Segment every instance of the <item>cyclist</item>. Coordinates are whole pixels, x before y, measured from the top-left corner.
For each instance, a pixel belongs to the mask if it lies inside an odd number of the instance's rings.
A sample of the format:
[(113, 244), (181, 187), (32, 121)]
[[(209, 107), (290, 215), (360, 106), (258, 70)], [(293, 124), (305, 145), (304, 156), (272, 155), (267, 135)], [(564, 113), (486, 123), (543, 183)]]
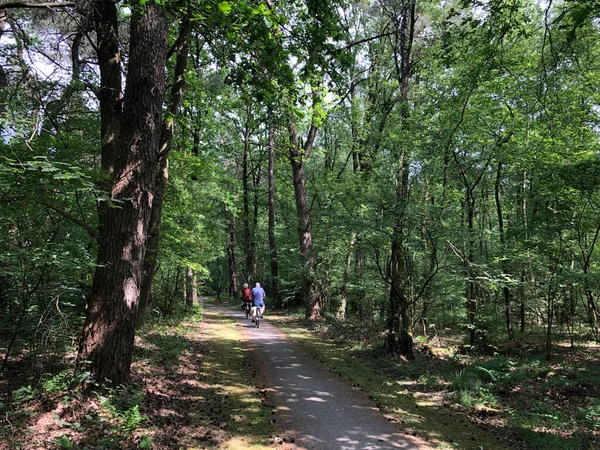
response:
[[(252, 300), (252, 305), (253, 309), (260, 309), (256, 313), (260, 313), (261, 319), (265, 309), (265, 305), (264, 300), (266, 296), (264, 289), (260, 285), (260, 283), (256, 283), (255, 287), (251, 290)], [(253, 320), (254, 322), (254, 317)]]
[[(242, 298), (242, 309), (249, 311), (250, 311), (252, 304), (252, 296), (251, 291), (247, 283), (243, 283)], [(248, 313), (247, 312), (246, 317), (247, 318), (248, 317)]]

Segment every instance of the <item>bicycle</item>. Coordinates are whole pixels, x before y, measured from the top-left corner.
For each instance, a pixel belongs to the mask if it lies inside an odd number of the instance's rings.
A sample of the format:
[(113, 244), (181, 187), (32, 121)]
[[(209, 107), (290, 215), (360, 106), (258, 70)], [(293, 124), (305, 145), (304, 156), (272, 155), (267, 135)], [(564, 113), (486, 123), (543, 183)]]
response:
[(250, 303), (247, 303), (247, 302), (243, 304), (243, 308), (245, 312), (245, 316), (247, 320), (250, 317), (251, 307)]
[(257, 307), (253, 306), (252, 309), (252, 318), (255, 325), (255, 328), (259, 328), (260, 319), (262, 319), (262, 315), (260, 314), (261, 308), (262, 307)]

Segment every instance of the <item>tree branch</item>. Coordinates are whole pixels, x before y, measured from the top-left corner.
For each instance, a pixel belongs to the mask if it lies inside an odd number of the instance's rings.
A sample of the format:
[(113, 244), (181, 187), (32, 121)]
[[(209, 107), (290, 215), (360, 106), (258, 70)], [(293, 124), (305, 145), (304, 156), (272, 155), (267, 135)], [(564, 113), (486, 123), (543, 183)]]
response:
[(70, 213), (56, 206), (46, 202), (42, 201), (37, 201), (37, 203), (49, 209), (54, 211), (64, 218), (69, 220), (78, 225), (87, 231), (91, 238), (97, 238), (98, 233), (96, 229), (77, 217)]
[[(384, 32), (378, 35), (365, 38), (355, 41), (349, 43), (343, 47), (342, 47), (336, 50), (338, 51), (343, 51), (351, 48), (357, 45), (375, 40), (392, 35), (394, 32), (392, 31), (390, 32)], [(387, 28), (389, 24), (387, 24), (385, 28)]]

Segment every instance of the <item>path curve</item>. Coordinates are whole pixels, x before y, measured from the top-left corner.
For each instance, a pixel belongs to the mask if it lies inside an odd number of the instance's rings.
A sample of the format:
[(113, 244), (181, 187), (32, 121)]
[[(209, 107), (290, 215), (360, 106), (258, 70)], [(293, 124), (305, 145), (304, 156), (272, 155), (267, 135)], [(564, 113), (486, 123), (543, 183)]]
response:
[(364, 398), (307, 357), (276, 327), (268, 323), (268, 317), (260, 323), (260, 328), (256, 329), (241, 309), (236, 311), (205, 302), (205, 308), (216, 310), (236, 320), (244, 339), (256, 352), (259, 379), (274, 392), (270, 399), (275, 405), (279, 419), (286, 436), (291, 437), (299, 448), (315, 450), (373, 450), (394, 449), (421, 450), (431, 448), (412, 436), (405, 435), (397, 426), (383, 418), (377, 409)]

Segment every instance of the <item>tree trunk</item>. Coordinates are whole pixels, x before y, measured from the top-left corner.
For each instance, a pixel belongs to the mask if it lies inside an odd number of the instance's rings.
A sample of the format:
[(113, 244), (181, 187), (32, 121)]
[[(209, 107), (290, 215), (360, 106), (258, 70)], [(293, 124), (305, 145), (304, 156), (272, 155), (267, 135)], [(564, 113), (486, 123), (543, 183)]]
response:
[(275, 308), (280, 309), (282, 306), (279, 283), (278, 259), (277, 252), (277, 245), (275, 233), (275, 185), (274, 166), (275, 162), (274, 147), (274, 137), (273, 124), (270, 122), (268, 133), (268, 189), (269, 193), (268, 208), (268, 232), (270, 255), (271, 283), (271, 296), (273, 299)]
[(546, 345), (546, 359), (549, 361), (552, 357), (552, 333), (553, 321), (555, 313), (555, 301), (559, 284), (555, 265), (551, 263), (551, 273), (549, 277), (546, 298), (547, 303), (546, 306), (547, 310)]
[(121, 115), (122, 88), (120, 44), (118, 34), (118, 11), (114, 0), (97, 0), (94, 4), (94, 20), (97, 36), (97, 51), (101, 85), (98, 94), (100, 110), (102, 146), (102, 153), (101, 162), (103, 171), (111, 176), (107, 181), (107, 190), (110, 189), (117, 151), (117, 137)]
[(243, 138), (243, 159), (242, 174), (243, 196), (243, 225), (245, 272), (245, 278), (248, 283), (252, 283), (255, 277), (255, 263), (253, 239), (254, 239), (253, 232), (251, 225), (250, 214), (250, 195), (249, 180), (250, 176), (249, 163), (249, 155), (250, 123), (252, 111), (250, 105), (246, 106), (246, 120)]
[(466, 283), (466, 302), (467, 320), (469, 328), (469, 342), (473, 347), (476, 343), (477, 337), (476, 314), (478, 299), (477, 301), (476, 275), (473, 268), (474, 260), (474, 248), (475, 244), (474, 231), (475, 198), (471, 187), (465, 187), (465, 204), (467, 215), (467, 244), (465, 264), (465, 273), (467, 278)]
[[(600, 337), (598, 331), (598, 314), (593, 290), (591, 289), (589, 280), (590, 272), (589, 274), (590, 263), (589, 259), (584, 261), (583, 273), (584, 271), (584, 289), (586, 300), (587, 311), (588, 315), (588, 319), (593, 338), (597, 343), (600, 342)], [(589, 254), (591, 257), (593, 247)]]
[(187, 298), (187, 288), (185, 280), (186, 274), (185, 269), (179, 265), (176, 270), (174, 283), (168, 283), (173, 286), (172, 294), (167, 296), (166, 299), (167, 302), (165, 310), (165, 316), (170, 315), (175, 302)]
[(342, 295), (340, 305), (337, 312), (337, 318), (344, 321), (346, 313), (348, 292), (348, 286), (350, 279), (350, 272), (352, 257), (356, 240), (356, 232), (352, 232), (350, 241), (347, 253), (346, 264), (343, 281), (342, 290)]
[[(97, 94), (100, 110), (101, 146), (101, 165), (104, 178), (99, 183), (100, 189), (108, 193), (111, 189), (113, 182), (115, 159), (118, 151), (117, 144), (118, 133), (122, 110), (122, 89), (120, 44), (118, 33), (118, 13), (115, 0), (96, 0), (93, 5), (94, 25), (96, 30), (97, 40), (96, 46), (100, 79), (100, 88)], [(97, 210), (99, 218), (98, 235), (99, 246), (107, 239), (105, 227), (107, 221), (105, 214), (109, 208), (106, 201), (98, 202)]]
[[(407, 275), (405, 242), (406, 226), (406, 210), (409, 199), (409, 169), (410, 153), (407, 145), (403, 142), (395, 155), (398, 166), (396, 172), (396, 202), (394, 214), (395, 218), (392, 236), (390, 264), (389, 268), (390, 286), (390, 315), (388, 319), (388, 344), (391, 351), (398, 352), (410, 359), (414, 358), (413, 347), (411, 314), (409, 308), (411, 303), (406, 294)], [(412, 47), (414, 40), (416, 13), (416, 0), (409, 0), (400, 5), (401, 10), (391, 18), (395, 27), (393, 42), (394, 60), (396, 76), (400, 89), (400, 111), (403, 130), (408, 128), (410, 113), (409, 96), (412, 73)]]
[[(6, 115), (7, 98), (6, 97), (6, 89), (9, 85), (8, 75), (4, 67), (5, 66), (0, 65), (0, 118), (4, 119)], [(6, 18), (7, 20), (6, 12), (2, 10), (0, 13), (0, 39), (2, 38), (4, 33), (4, 29), (6, 25)], [(0, 124), (0, 131), (2, 131), (4, 127)], [(1, 123), (5, 123), (3, 119)]]
[(256, 278), (257, 262), (257, 242), (256, 231), (258, 228), (259, 206), (259, 197), (260, 193), (259, 190), (261, 183), (261, 161), (259, 160), (253, 170), (252, 183), (253, 181), (253, 208), (252, 217), (251, 234), (250, 247), (252, 274), (253, 278)]
[(391, 351), (400, 353), (410, 359), (414, 358), (409, 305), (409, 300), (406, 295), (406, 289), (407, 271), (405, 261), (404, 235), (406, 231), (405, 216), (409, 193), (408, 182), (409, 163), (407, 154), (403, 152), (400, 159), (397, 177), (395, 223), (393, 231), (390, 263), (389, 267), (390, 275), (390, 315), (388, 319), (388, 342)]
[(88, 370), (97, 382), (109, 381), (116, 385), (128, 381), (132, 356), (138, 303), (142, 279), (148, 229), (153, 199), (160, 139), (160, 130), (165, 82), (165, 67), (167, 55), (167, 21), (156, 4), (134, 5), (131, 22), (131, 44), (124, 107), (117, 142), (118, 153), (115, 159), (115, 179), (111, 192), (111, 198), (115, 206), (104, 213), (106, 234), (99, 244), (98, 259), (78, 356), (77, 371)]
[(520, 328), (519, 328), (521, 336), (523, 335), (526, 329), (526, 322), (525, 299), (525, 287), (526, 279), (525, 274), (523, 269), (522, 271), (520, 281), (520, 295), (519, 312)]
[(168, 113), (163, 120), (161, 132), (160, 151), (158, 155), (158, 168), (155, 185), (154, 197), (148, 230), (147, 248), (143, 269), (143, 279), (141, 287), (137, 324), (138, 328), (142, 324), (145, 314), (151, 303), (151, 294), (153, 281), (156, 269), (160, 237), (162, 212), (164, 195), (168, 179), (168, 159), (172, 144), (176, 116), (182, 99), (185, 87), (185, 76), (189, 47), (190, 26), (187, 17), (180, 25), (179, 35), (177, 39), (176, 54), (176, 61), (174, 73), (174, 82), (170, 90), (169, 101), (167, 108)]
[(186, 306), (189, 308), (193, 307), (197, 302), (197, 283), (196, 276), (194, 272), (190, 267), (187, 271), (186, 282), (186, 296), (185, 294), (186, 302)]
[[(423, 327), (423, 335), (426, 336), (428, 328), (428, 322), (429, 309), (434, 301), (431, 283), (428, 283), (425, 287), (422, 294), (423, 300), (423, 304), (420, 316), (420, 321)], [(433, 238), (431, 240), (431, 251), (429, 254), (429, 260), (428, 271), (423, 278), (431, 280), (437, 270), (438, 260), (438, 246), (437, 239)]]
[(292, 167), (292, 180), (294, 189), (297, 215), (299, 246), (302, 268), (301, 278), (303, 295), (305, 304), (305, 313), (307, 318), (318, 319), (321, 315), (320, 293), (316, 277), (316, 264), (314, 258), (312, 236), (310, 226), (310, 211), (306, 186), (305, 165), (313, 145), (317, 130), (316, 125), (311, 125), (307, 139), (304, 146), (300, 146), (296, 125), (292, 118), (288, 118), (288, 126), (290, 141), (289, 157)]
[(359, 144), (359, 127), (358, 123), (359, 119), (359, 109), (356, 97), (354, 77), (355, 67), (351, 66), (351, 77), (350, 98), (351, 130), (352, 145), (351, 149), (352, 155), (352, 165), (354, 174), (358, 174), (360, 171), (360, 157), (359, 153), (360, 149)]
[[(506, 248), (502, 204), (500, 198), (500, 192), (502, 172), (503, 165), (502, 161), (498, 161), (495, 185), (495, 199), (498, 223), (501, 253), (501, 268), (505, 277), (508, 272), (508, 263), (506, 259)], [(511, 297), (509, 287), (505, 284), (503, 287), (503, 291), (505, 314), (505, 323), (506, 323), (508, 339), (512, 340), (514, 336), (511, 317)]]
[(237, 267), (235, 250), (237, 245), (236, 228), (235, 216), (232, 214), (229, 236), (228, 254), (229, 274), (229, 294), (230, 298), (236, 298), (238, 294)]
[[(525, 231), (525, 237), (528, 237), (527, 201), (526, 189), (527, 185), (527, 173), (525, 170), (522, 175), (522, 180), (520, 184), (519, 194), (520, 198), (517, 207), (518, 213), (520, 217), (521, 226)], [(523, 335), (526, 329), (526, 321), (525, 288), (526, 280), (525, 267), (521, 267), (520, 286), (519, 290), (520, 296), (519, 308), (520, 330), (521, 337)]]

